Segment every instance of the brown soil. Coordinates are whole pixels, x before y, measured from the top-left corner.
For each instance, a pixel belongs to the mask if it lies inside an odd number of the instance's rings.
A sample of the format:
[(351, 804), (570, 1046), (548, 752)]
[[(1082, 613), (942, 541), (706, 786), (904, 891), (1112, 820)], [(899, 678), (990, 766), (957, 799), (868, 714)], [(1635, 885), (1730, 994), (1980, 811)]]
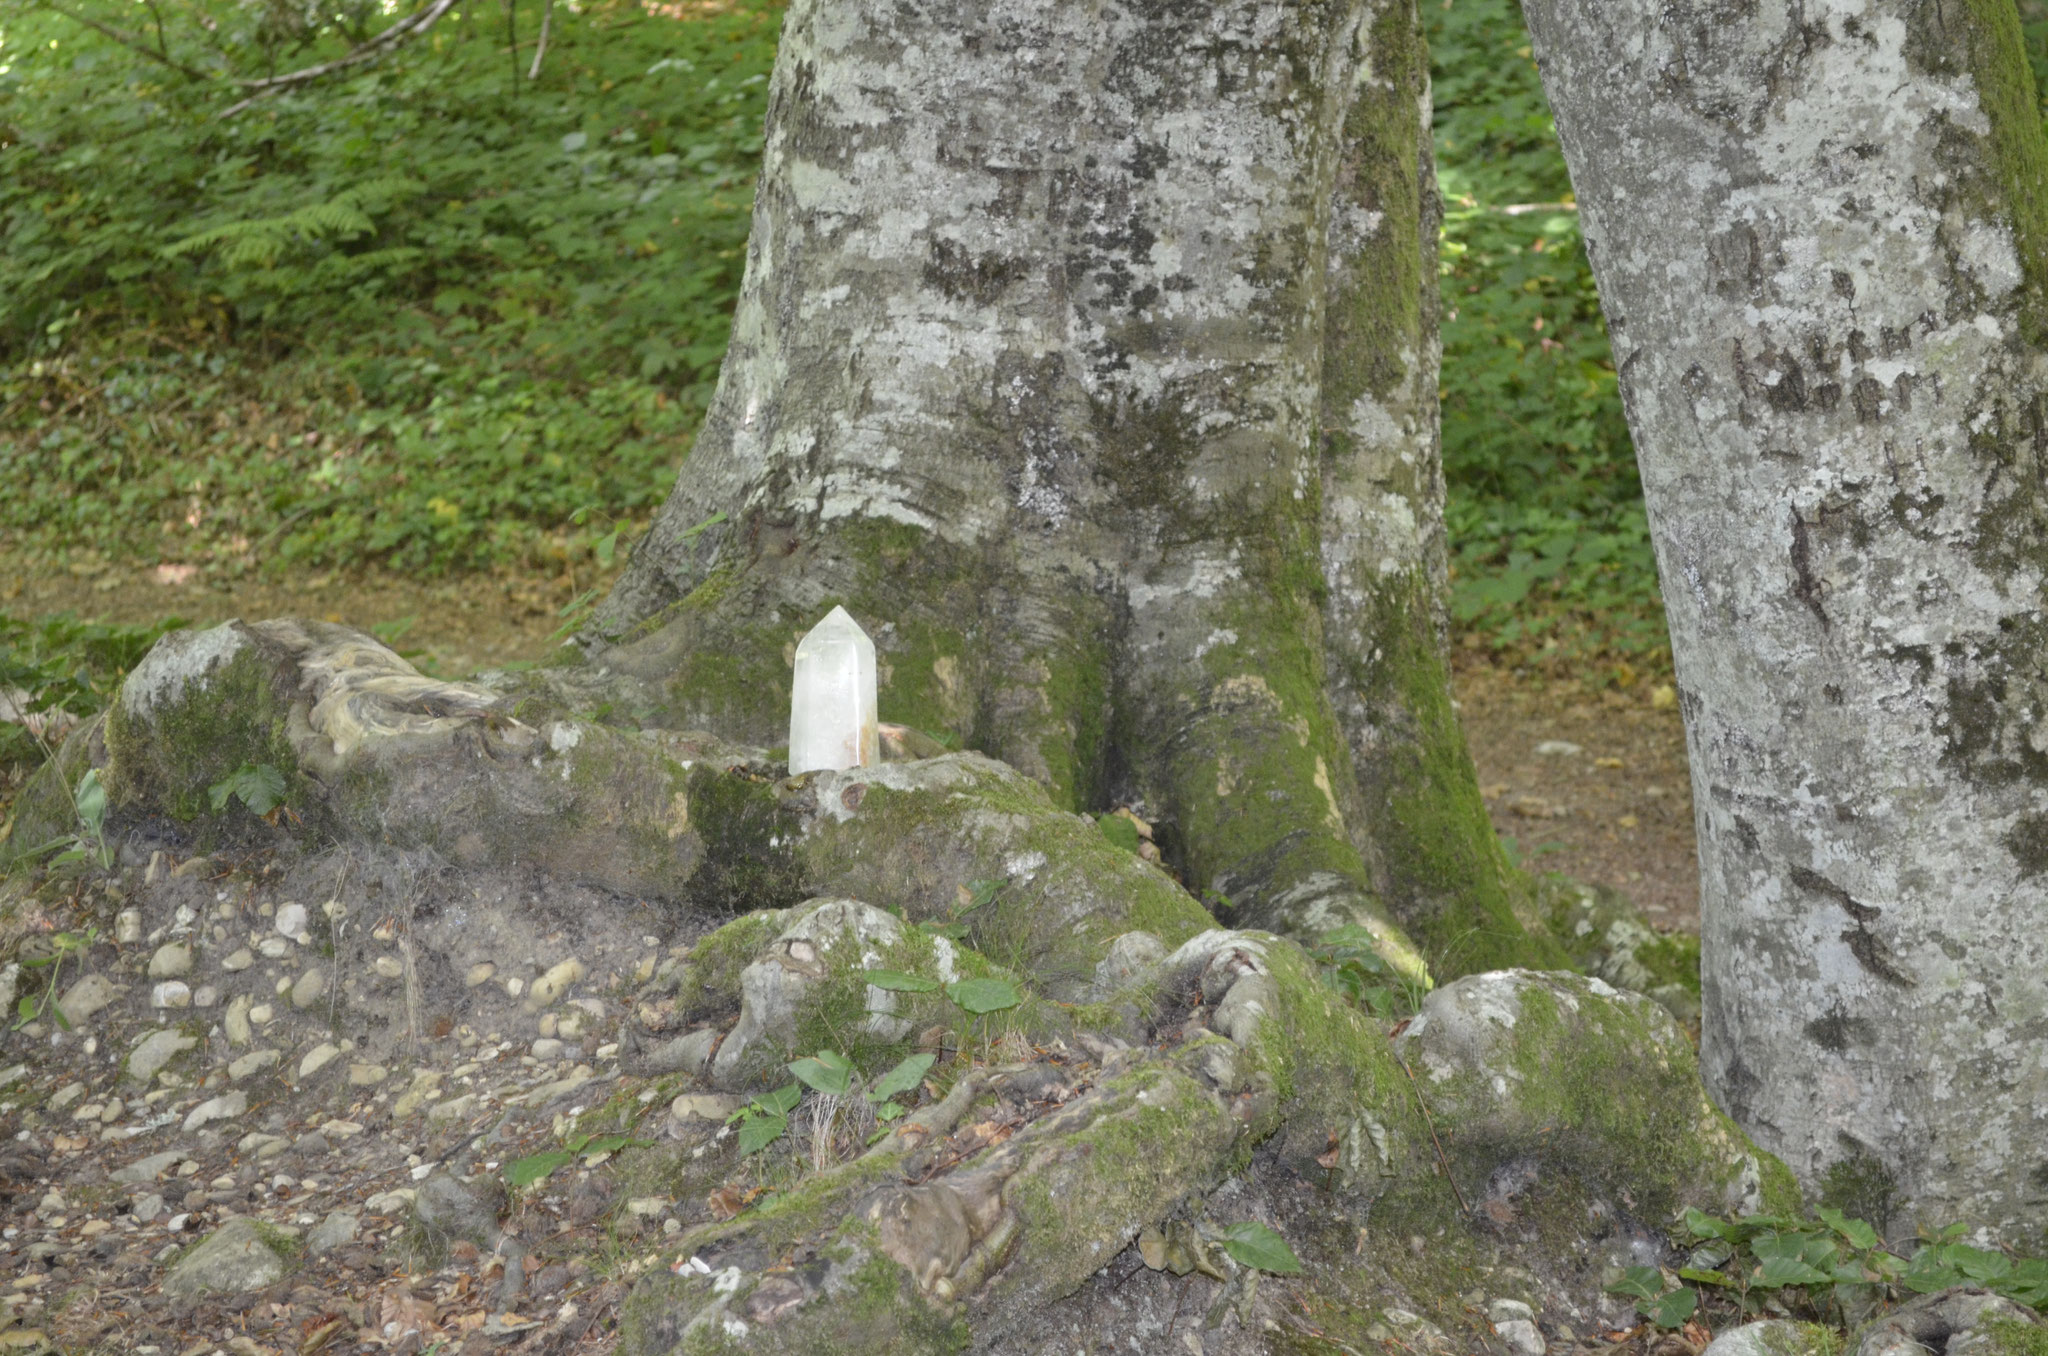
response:
[(1495, 829), (1512, 843), (1526, 866), (1620, 889), (1662, 929), (1699, 930), (1696, 846), (1684, 732), (1671, 687), (1657, 682), (1599, 692), (1474, 662), (1460, 665), (1455, 680), (1460, 712)]
[[(1698, 930), (1694, 827), (1682, 726), (1668, 689), (1653, 681), (1601, 692), (1493, 665), (1462, 650), (1455, 681), (1460, 711), (1493, 821), (1527, 866), (1617, 888), (1637, 902), (1660, 928)], [(202, 626), (233, 617), (308, 616), (374, 629), (428, 672), (450, 676), (546, 654), (565, 605), (610, 579), (572, 574), (547, 579), (515, 571), (426, 580), (389, 571), (333, 572), (166, 584), (154, 572), (109, 570), (85, 576), (22, 573), (0, 558), (0, 609), (28, 617), (63, 612), (121, 622), (151, 622), (174, 613)]]

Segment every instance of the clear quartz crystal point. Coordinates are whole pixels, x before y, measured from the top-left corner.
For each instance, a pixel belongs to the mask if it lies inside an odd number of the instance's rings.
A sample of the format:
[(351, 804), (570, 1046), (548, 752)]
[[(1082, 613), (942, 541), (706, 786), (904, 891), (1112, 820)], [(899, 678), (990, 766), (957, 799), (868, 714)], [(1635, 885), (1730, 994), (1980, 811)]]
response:
[(795, 654), (789, 745), (790, 775), (880, 763), (875, 652), (872, 641), (844, 609), (837, 606), (800, 641)]

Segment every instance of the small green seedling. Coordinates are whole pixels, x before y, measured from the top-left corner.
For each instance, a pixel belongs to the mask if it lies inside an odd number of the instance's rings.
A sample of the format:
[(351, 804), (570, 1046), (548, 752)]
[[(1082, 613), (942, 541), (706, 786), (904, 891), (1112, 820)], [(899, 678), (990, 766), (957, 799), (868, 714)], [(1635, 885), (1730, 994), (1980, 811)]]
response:
[(40, 995), (23, 994), (15, 1005), (17, 1018), (12, 1029), (19, 1030), (48, 1011), (61, 1030), (71, 1030), (71, 1023), (55, 999), (64, 961), (74, 955), (81, 955), (99, 940), (98, 928), (89, 926), (81, 932), (59, 932), (51, 938), (53, 949), (50, 954), (21, 961), (22, 969), (48, 968), (48, 980)]

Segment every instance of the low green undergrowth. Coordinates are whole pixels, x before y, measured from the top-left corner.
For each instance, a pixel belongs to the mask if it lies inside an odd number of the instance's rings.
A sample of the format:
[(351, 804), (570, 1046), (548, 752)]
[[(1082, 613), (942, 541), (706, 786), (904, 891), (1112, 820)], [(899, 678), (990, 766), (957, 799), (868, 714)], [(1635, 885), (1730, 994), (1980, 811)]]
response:
[[(252, 62), (265, 59), (264, 7), (201, 0), (166, 14), (164, 45), (193, 79), (45, 8), (15, 7), (0, 28), (0, 478), (0, 547), (29, 564), (70, 565), (80, 556), (232, 573), (273, 564), (383, 561), (413, 570), (547, 562), (647, 521), (686, 450), (720, 363), (739, 281), (779, 8), (770, 0), (645, 8), (617, 0), (552, 11), (539, 78), (528, 78), (540, 8), (513, 13), (519, 74), (508, 69), (504, 10), (470, 3), (388, 58), (221, 118)], [(314, 25), (267, 58), (286, 67), (340, 54), (352, 37)], [(126, 25), (129, 14), (86, 0), (80, 12)]]
[(125, 675), (163, 633), (185, 625), (183, 618), (171, 617), (144, 627), (81, 621), (68, 613), (29, 621), (0, 612), (0, 825), (7, 823), (7, 811), (16, 790), (69, 729), (101, 711)]
[(1469, 644), (1507, 658), (1611, 681), (1668, 667), (1668, 649), (1634, 457), (1570, 183), (1515, 0), (1457, 0), (1423, 7), (1431, 44), (1437, 158), (1446, 211), (1440, 259), (1444, 349), (1442, 412), (1454, 617)]
[(1910, 1297), (1968, 1284), (1982, 1286), (2029, 1307), (2048, 1307), (2048, 1260), (2018, 1257), (1962, 1242), (1965, 1226), (1957, 1224), (1923, 1237), (1905, 1256), (1891, 1250), (1873, 1225), (1824, 1206), (1807, 1221), (1760, 1215), (1723, 1220), (1689, 1208), (1684, 1225), (1693, 1245), (1682, 1264), (1674, 1268), (1630, 1266), (1607, 1289), (1634, 1298), (1639, 1312), (1657, 1326), (1678, 1329), (1702, 1311), (1716, 1323), (1759, 1314), (1769, 1302), (1794, 1316), (1843, 1327)]

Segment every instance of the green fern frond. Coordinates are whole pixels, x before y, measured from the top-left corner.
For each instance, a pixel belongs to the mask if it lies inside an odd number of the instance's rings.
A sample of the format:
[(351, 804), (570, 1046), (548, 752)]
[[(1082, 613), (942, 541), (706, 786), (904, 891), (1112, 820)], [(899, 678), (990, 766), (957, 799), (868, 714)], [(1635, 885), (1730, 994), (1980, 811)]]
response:
[(278, 216), (227, 223), (191, 234), (160, 251), (167, 259), (220, 248), (220, 258), (231, 267), (272, 267), (295, 240), (353, 239), (372, 232), (376, 227), (365, 200), (378, 200), (378, 206), (388, 206), (393, 198), (423, 191), (423, 185), (404, 177), (385, 177), (362, 183), (322, 203), (314, 203)]

